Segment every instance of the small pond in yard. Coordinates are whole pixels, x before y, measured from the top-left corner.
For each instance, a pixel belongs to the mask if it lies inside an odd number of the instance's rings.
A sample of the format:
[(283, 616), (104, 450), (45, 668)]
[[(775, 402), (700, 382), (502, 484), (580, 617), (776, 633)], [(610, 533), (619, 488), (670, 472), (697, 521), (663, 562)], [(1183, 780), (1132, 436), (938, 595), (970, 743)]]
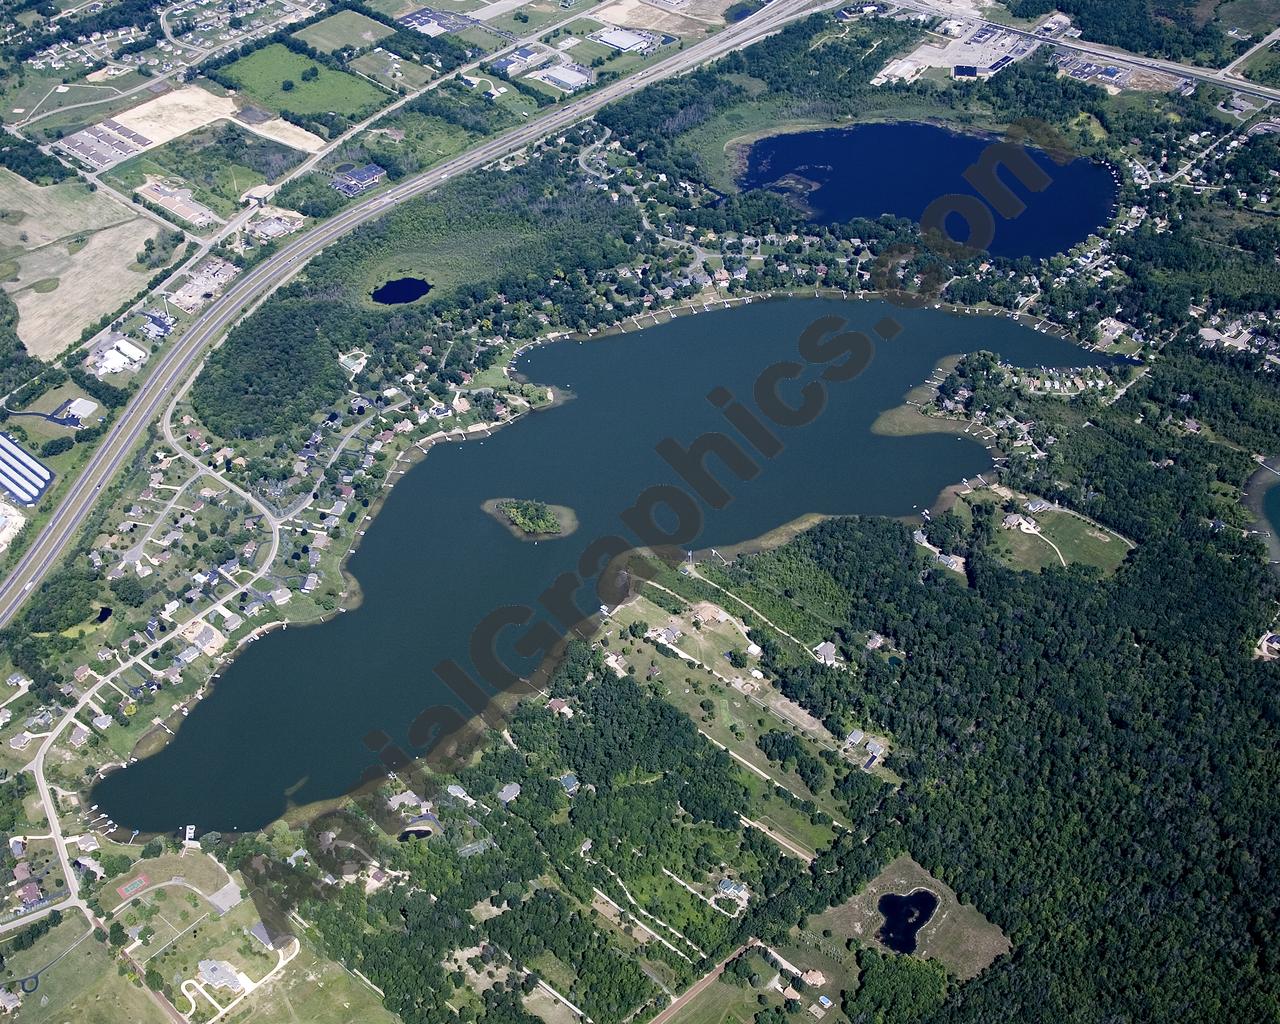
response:
[(935, 894), (925, 889), (918, 889), (906, 895), (889, 893), (880, 898), (877, 905), (886, 922), (876, 936), (884, 945), (896, 953), (909, 954), (916, 951), (918, 931), (932, 918), (939, 902)]

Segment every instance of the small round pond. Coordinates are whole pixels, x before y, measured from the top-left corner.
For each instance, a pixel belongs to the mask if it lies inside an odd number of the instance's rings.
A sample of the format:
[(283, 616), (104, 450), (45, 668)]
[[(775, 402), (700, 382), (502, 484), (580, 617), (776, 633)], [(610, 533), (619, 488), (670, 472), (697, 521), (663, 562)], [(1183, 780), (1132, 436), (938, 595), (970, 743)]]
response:
[(916, 950), (918, 932), (932, 917), (938, 905), (938, 900), (935, 894), (925, 889), (918, 889), (905, 895), (889, 893), (881, 897), (877, 906), (885, 921), (877, 936), (884, 945), (896, 953), (909, 954)]
[(387, 281), (371, 293), (372, 301), (386, 305), (404, 304), (415, 301), (428, 293), (432, 286), (424, 279), (413, 277), (403, 277)]

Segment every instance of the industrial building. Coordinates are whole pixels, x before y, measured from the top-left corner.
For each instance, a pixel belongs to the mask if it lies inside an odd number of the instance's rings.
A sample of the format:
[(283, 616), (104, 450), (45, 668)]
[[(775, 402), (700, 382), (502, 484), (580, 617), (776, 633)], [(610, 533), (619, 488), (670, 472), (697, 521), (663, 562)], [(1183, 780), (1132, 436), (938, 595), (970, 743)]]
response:
[(33, 506), (53, 482), (53, 473), (6, 434), (0, 434), (0, 488), (22, 505)]

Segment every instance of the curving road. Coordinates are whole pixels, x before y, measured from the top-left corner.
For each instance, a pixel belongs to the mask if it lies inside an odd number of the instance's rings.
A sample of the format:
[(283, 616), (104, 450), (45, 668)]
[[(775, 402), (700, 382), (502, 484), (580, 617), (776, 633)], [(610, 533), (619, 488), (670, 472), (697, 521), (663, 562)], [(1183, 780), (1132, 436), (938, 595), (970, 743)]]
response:
[(306, 262), (329, 244), (400, 203), (436, 189), (448, 179), (484, 165), (583, 120), (609, 102), (764, 38), (789, 22), (820, 8), (811, 0), (774, 0), (759, 12), (631, 76), (598, 89), (489, 140), (423, 174), (354, 205), (293, 241), (277, 254), (238, 277), (223, 295), (214, 300), (181, 338), (159, 354), (156, 367), (113, 426), (46, 525), (0, 585), (0, 625), (6, 625), (74, 539), (102, 489), (108, 485), (170, 397), (198, 372), (203, 357), (235, 322), (297, 273)]

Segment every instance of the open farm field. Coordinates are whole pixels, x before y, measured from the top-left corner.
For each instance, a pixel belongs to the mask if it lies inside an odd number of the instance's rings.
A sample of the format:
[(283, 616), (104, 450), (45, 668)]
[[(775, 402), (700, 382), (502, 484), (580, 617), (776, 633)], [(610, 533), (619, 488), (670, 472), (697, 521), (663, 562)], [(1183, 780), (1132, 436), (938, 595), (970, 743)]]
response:
[(135, 294), (146, 283), (150, 270), (135, 268), (135, 258), (147, 240), (156, 238), (162, 229), (149, 219), (135, 216), (107, 227), (51, 242), (10, 259), (16, 267), (11, 277), (3, 283), (19, 310), (18, 335), (32, 354), (48, 360), (79, 340), (82, 330)]
[(0, 169), (0, 252), (9, 260), (21, 250), (33, 250), (56, 240), (87, 233), (134, 219), (137, 214), (105, 193), (92, 191), (80, 181), (72, 180), (44, 187), (37, 186), (5, 169)]
[[(323, 67), (279, 44), (272, 44), (241, 59), (226, 67), (225, 72), (249, 97), (273, 111), (289, 110), (302, 115), (335, 112), (354, 118), (365, 116), (387, 102), (388, 95), (372, 84), (353, 75)], [(303, 80), (302, 75), (314, 67), (318, 73), (312, 80)], [(293, 88), (286, 88), (285, 81), (294, 83)]]
[(294, 37), (302, 40), (317, 50), (326, 53), (332, 53), (346, 48), (361, 49), (374, 44), (393, 33), (388, 27), (355, 11), (344, 10), (294, 33)]

